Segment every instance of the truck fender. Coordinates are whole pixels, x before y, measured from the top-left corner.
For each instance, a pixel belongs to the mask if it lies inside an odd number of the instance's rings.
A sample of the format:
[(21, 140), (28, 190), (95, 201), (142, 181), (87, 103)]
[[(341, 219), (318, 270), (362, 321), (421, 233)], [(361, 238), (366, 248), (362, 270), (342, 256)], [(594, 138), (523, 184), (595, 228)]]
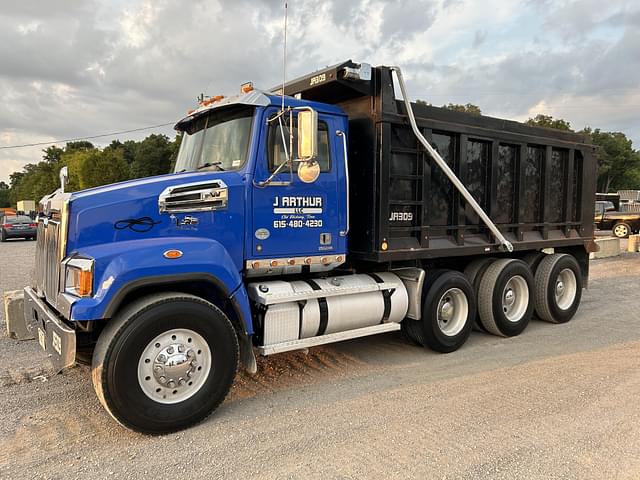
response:
[[(222, 244), (214, 240), (189, 237), (166, 237), (155, 239), (146, 239), (92, 246), (83, 249), (83, 254), (95, 259), (94, 297), (77, 299), (72, 305), (70, 318), (72, 321), (105, 319), (113, 316), (127, 295), (140, 288), (159, 286), (165, 287), (173, 283), (183, 282), (207, 282), (214, 286), (223, 297), (229, 300), (245, 334), (251, 335), (253, 331), (249, 301), (238, 269)], [(168, 249), (180, 251), (181, 255), (177, 258), (167, 258), (163, 255)]]

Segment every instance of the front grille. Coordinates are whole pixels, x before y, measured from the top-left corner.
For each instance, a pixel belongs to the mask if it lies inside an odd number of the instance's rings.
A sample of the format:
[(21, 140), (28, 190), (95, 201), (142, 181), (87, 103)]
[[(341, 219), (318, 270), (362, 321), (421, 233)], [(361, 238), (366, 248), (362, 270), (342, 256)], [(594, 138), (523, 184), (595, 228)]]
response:
[(41, 219), (38, 224), (37, 236), (36, 259), (36, 279), (35, 277), (37, 291), (40, 296), (44, 296), (51, 305), (56, 305), (57, 297), (59, 291), (60, 271), (59, 244), (59, 232), (60, 230), (58, 221), (50, 220), (46, 223)]

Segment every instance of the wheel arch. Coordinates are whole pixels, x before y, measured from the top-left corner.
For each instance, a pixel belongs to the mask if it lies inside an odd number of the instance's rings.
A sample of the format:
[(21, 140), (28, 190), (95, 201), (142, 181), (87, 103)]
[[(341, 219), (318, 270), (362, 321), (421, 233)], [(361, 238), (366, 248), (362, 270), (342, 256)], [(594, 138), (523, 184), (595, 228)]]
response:
[(252, 325), (248, 303), (242, 302), (247, 293), (238, 295), (238, 290), (244, 290), (243, 284), (234, 292), (230, 292), (224, 283), (211, 274), (205, 273), (188, 273), (186, 274), (172, 274), (136, 279), (122, 286), (111, 298), (104, 312), (104, 318), (108, 319), (114, 316), (120, 310), (134, 299), (151, 293), (168, 292), (176, 292), (192, 294), (210, 302), (222, 310), (232, 323), (238, 335), (247, 336), (253, 333)]

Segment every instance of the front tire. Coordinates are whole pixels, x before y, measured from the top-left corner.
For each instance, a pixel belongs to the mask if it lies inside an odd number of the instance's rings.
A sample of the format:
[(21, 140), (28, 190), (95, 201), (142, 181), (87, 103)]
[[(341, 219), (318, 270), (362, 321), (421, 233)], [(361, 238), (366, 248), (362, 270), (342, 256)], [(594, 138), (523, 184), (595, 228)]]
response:
[(144, 433), (159, 434), (180, 430), (202, 421), (219, 406), (229, 391), (238, 366), (239, 348), (236, 334), (230, 321), (216, 306), (198, 297), (180, 293), (159, 293), (142, 298), (127, 306), (108, 323), (98, 339), (92, 361), (92, 377), (95, 391), (101, 403), (114, 419), (126, 427)]

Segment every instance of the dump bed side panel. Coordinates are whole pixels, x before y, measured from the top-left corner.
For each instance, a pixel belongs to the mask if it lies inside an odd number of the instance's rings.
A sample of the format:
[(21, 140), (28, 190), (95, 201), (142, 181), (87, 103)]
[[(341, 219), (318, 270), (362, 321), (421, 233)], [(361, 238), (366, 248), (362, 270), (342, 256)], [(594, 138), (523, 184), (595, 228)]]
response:
[[(524, 250), (585, 244), (592, 239), (596, 172), (596, 163), (592, 147), (577, 134), (529, 127), (520, 123), (485, 117), (477, 117), (423, 105), (413, 105), (419, 128), (517, 250)], [(352, 228), (349, 240), (353, 258), (376, 261), (390, 261), (490, 253), (498, 251), (498, 245), (472, 209), (464, 200), (417, 140), (408, 123), (403, 103), (394, 99), (389, 72), (375, 68), (374, 97), (341, 103), (350, 118), (350, 159), (352, 203)]]

